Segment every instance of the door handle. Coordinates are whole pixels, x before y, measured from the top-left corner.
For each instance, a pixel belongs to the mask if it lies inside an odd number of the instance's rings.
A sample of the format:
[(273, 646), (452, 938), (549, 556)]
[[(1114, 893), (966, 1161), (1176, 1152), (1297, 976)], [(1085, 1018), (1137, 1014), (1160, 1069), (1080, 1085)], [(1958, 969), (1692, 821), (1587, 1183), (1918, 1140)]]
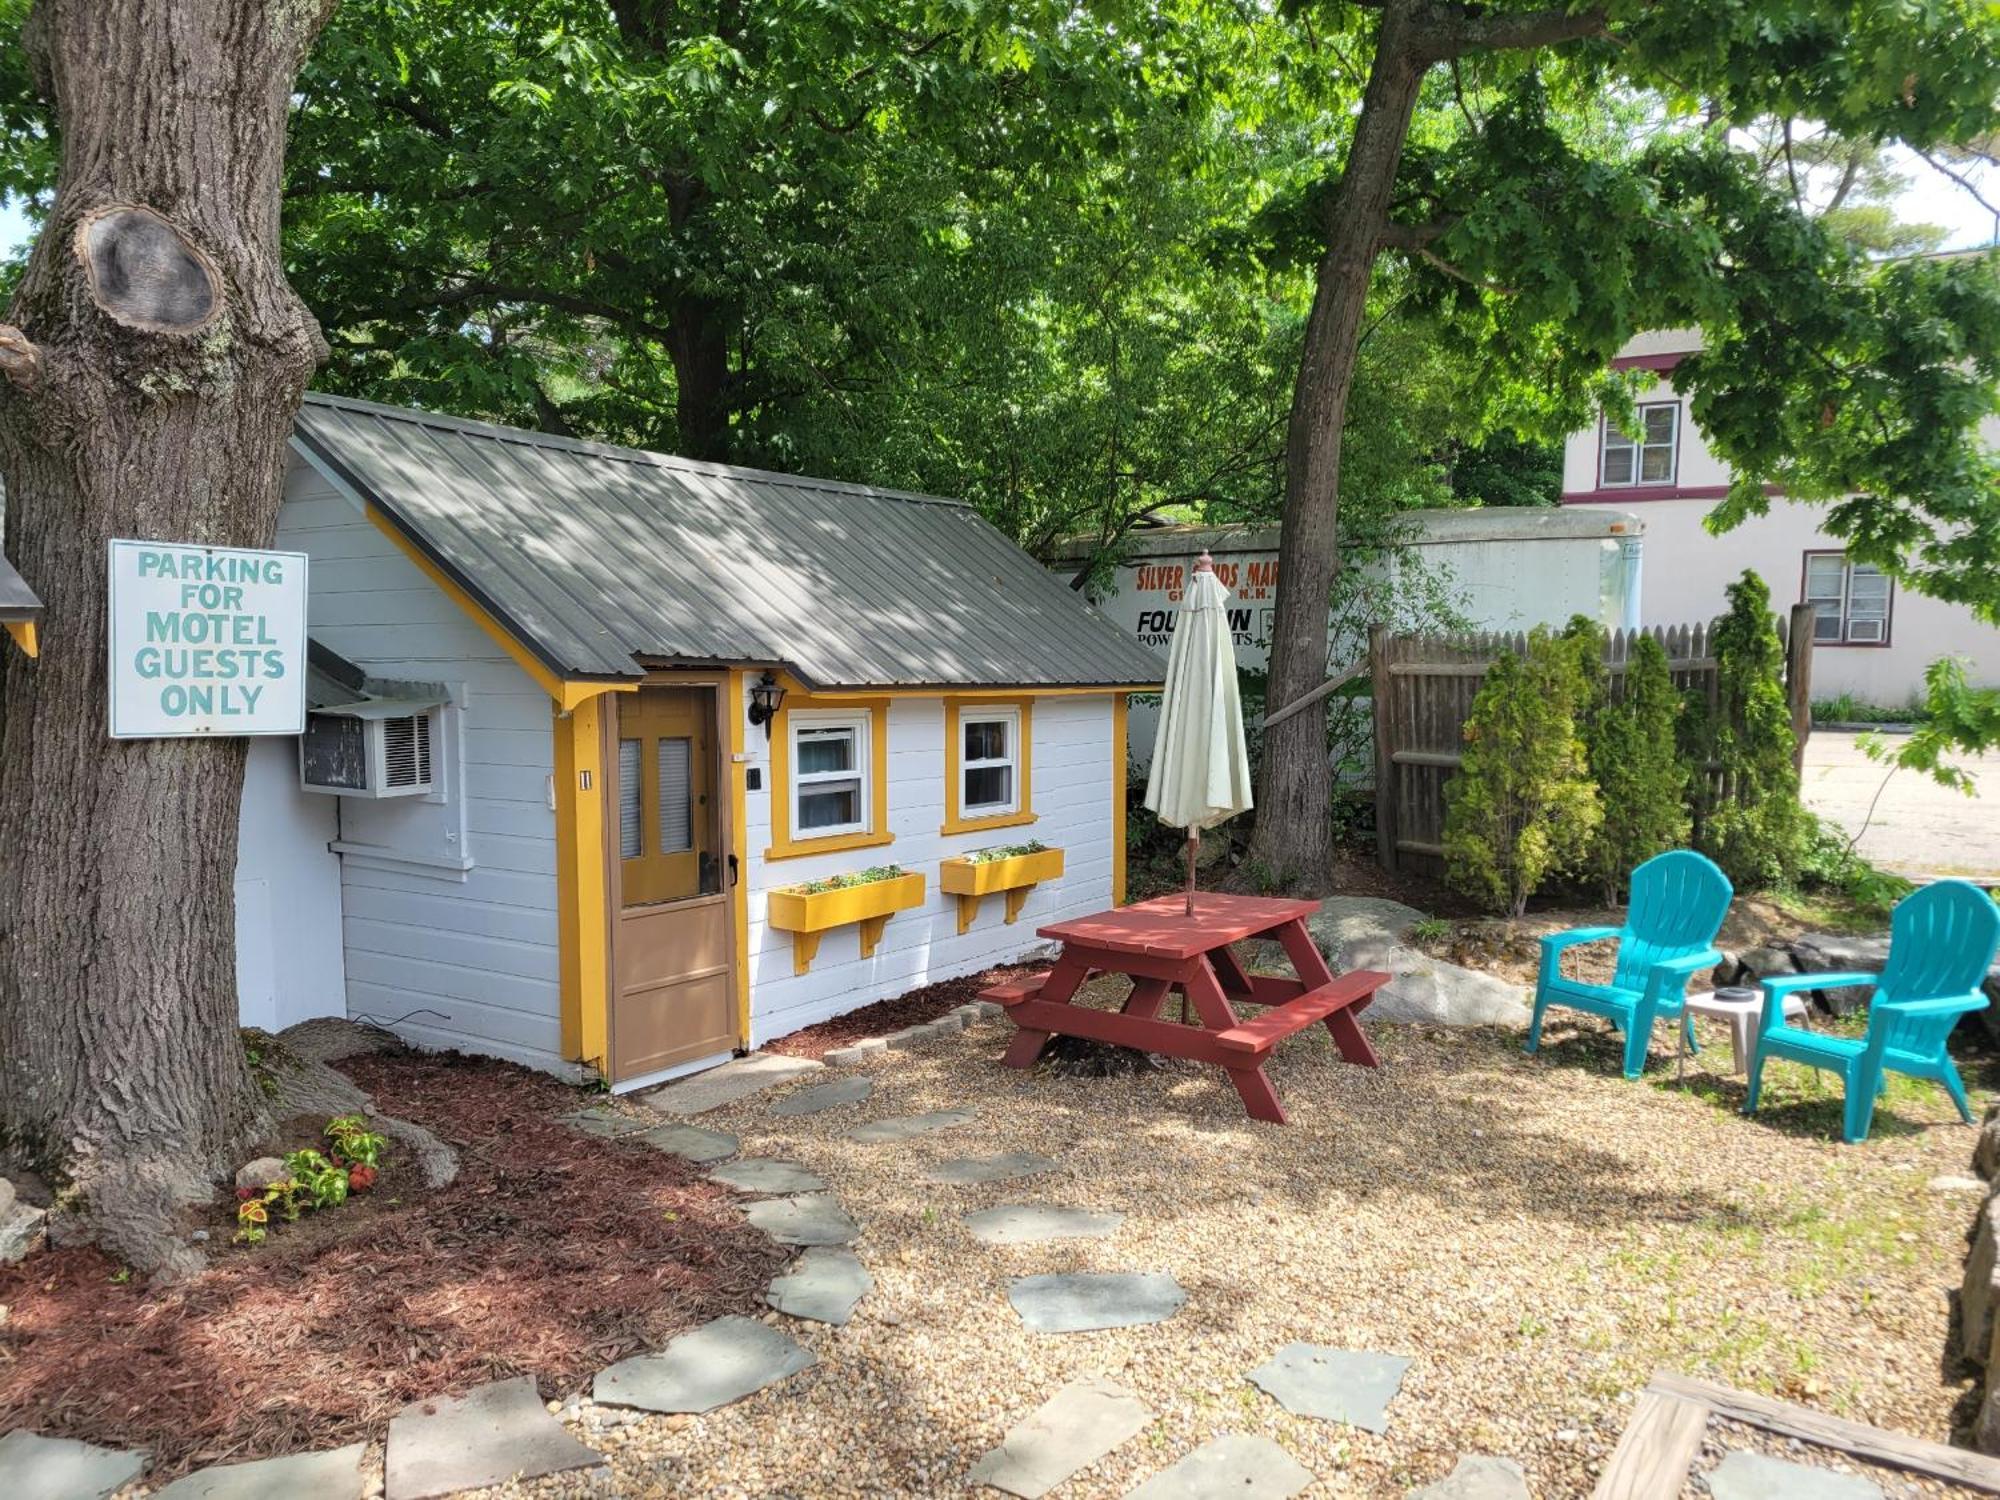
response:
[(737, 884), (739, 879), (739, 863), (737, 854), (731, 853), (728, 857), (729, 881), (730, 887), (734, 888)]

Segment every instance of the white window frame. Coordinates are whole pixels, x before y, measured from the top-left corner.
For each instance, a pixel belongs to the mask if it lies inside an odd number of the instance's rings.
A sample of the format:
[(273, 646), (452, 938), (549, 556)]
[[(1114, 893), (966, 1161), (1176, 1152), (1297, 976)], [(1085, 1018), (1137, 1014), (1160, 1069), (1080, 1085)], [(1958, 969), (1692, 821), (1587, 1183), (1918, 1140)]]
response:
[[(1816, 646), (1888, 647), (1891, 643), (1894, 599), (1894, 581), (1874, 565), (1852, 563), (1843, 552), (1831, 549), (1807, 549), (1802, 564), (1801, 601), (1825, 607), (1825, 613), (1815, 612), (1813, 641)], [(1857, 567), (1882, 580), (1880, 614), (1863, 616), (1863, 623), (1880, 625), (1878, 636), (1856, 635), (1854, 578)], [(1812, 593), (1812, 574), (1814, 561), (1829, 561), (1839, 565), (1839, 595)], [(1823, 635), (1819, 628), (1822, 617), (1836, 621), (1835, 633)]]
[[(1677, 482), (1680, 421), (1680, 402), (1675, 400), (1637, 403), (1634, 411), (1640, 436), (1635, 438), (1624, 433), (1609, 422), (1608, 416), (1603, 420), (1600, 435), (1599, 488), (1632, 488), (1669, 486)], [(1665, 409), (1673, 413), (1671, 434), (1664, 443), (1645, 441), (1648, 412)], [(1625, 479), (1608, 478), (1608, 457), (1615, 446), (1631, 452), (1630, 477)], [(1666, 449), (1668, 473), (1665, 479), (1644, 479), (1643, 475), (1646, 453)]]
[[(800, 711), (788, 715), (789, 754), (791, 839), (795, 844), (871, 832), (873, 828), (872, 784), (873, 748), (870, 742), (873, 714), (862, 711)], [(859, 787), (856, 803), (860, 821), (839, 825), (807, 828), (802, 820), (801, 796), (817, 783), (856, 781)], [(839, 772), (805, 772), (799, 742), (803, 730), (851, 729), (854, 739), (853, 769)]]
[[(1021, 761), (1022, 717), (1018, 707), (962, 708), (958, 714), (959, 755), (959, 818), (966, 822), (1013, 815), (1021, 810)], [(973, 725), (998, 722), (1006, 725), (1008, 754), (1000, 758), (974, 760), (965, 754), (966, 731)], [(973, 804), (969, 797), (970, 774), (976, 769), (1009, 768), (1010, 798), (1003, 803)]]

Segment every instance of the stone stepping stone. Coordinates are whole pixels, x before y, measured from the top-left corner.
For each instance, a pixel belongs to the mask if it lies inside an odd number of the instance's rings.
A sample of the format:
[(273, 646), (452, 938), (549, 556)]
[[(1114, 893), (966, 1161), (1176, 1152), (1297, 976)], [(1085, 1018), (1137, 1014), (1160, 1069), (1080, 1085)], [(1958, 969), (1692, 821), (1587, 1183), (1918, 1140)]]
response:
[(993, 1156), (956, 1158), (935, 1164), (925, 1171), (924, 1180), (934, 1183), (965, 1185), (1004, 1182), (1054, 1171), (1059, 1163), (1053, 1158), (1026, 1152), (1009, 1152)]
[(390, 1421), (386, 1452), (385, 1500), (427, 1500), (462, 1490), (494, 1486), (516, 1477), (527, 1479), (600, 1464), (603, 1456), (573, 1438), (545, 1408), (529, 1375), (476, 1388), (461, 1396), (435, 1398), (410, 1404)]
[(1030, 1329), (1040, 1332), (1061, 1333), (1143, 1325), (1165, 1321), (1185, 1303), (1188, 1293), (1169, 1275), (1161, 1273), (1068, 1273), (1015, 1278), (1008, 1283), (1008, 1300)]
[(586, 1134), (607, 1138), (617, 1138), (637, 1134), (649, 1128), (648, 1121), (607, 1109), (587, 1108), (557, 1117), (559, 1122)]
[(69, 1439), (45, 1437), (17, 1429), (0, 1439), (0, 1495), (10, 1500), (99, 1500), (139, 1477), (147, 1462), (146, 1453), (104, 1448)]
[(837, 1248), (823, 1247), (807, 1249), (782, 1275), (772, 1281), (766, 1292), (766, 1301), (778, 1311), (789, 1316), (841, 1326), (848, 1323), (858, 1302), (874, 1288), (873, 1279), (853, 1252)]
[(1065, 1385), (1029, 1416), (1008, 1431), (999, 1446), (984, 1454), (968, 1475), (971, 1483), (988, 1485), (1026, 1500), (1037, 1500), (1083, 1468), (1099, 1460), (1146, 1427), (1153, 1416), (1133, 1392), (1100, 1377)]
[(1411, 1359), (1296, 1342), (1282, 1348), (1268, 1363), (1249, 1373), (1247, 1378), (1278, 1400), (1287, 1410), (1299, 1415), (1346, 1423), (1381, 1435), (1387, 1429), (1386, 1407), (1398, 1393)]
[(1287, 1500), (1314, 1482), (1315, 1476), (1272, 1440), (1254, 1436), (1227, 1433), (1201, 1446), (1177, 1463), (1129, 1491), (1124, 1500), (1222, 1500), (1226, 1497), (1238, 1497), (1242, 1500)]
[(975, 1111), (967, 1109), (949, 1109), (908, 1116), (892, 1117), (872, 1122), (847, 1131), (844, 1138), (858, 1143), (874, 1144), (904, 1141), (930, 1133), (973, 1123), (977, 1117)]
[(1883, 1490), (1875, 1483), (1859, 1475), (1797, 1464), (1756, 1452), (1732, 1451), (1705, 1477), (1712, 1500), (1883, 1500)]
[(988, 1245), (1017, 1245), (1069, 1239), (1102, 1239), (1114, 1234), (1124, 1220), (1124, 1214), (1045, 1204), (1005, 1205), (965, 1215), (965, 1223), (975, 1239)]
[(670, 1124), (649, 1128), (633, 1139), (669, 1154), (677, 1155), (697, 1165), (712, 1163), (735, 1155), (739, 1146), (738, 1138), (733, 1135), (686, 1124)]
[(593, 1399), (599, 1403), (665, 1413), (706, 1413), (739, 1400), (814, 1365), (817, 1357), (780, 1331), (752, 1318), (728, 1315), (673, 1339), (662, 1352), (628, 1358), (597, 1374), (593, 1383)]
[(747, 1158), (718, 1168), (708, 1174), (709, 1179), (743, 1192), (777, 1195), (823, 1191), (827, 1186), (821, 1178), (794, 1162), (770, 1158)]
[(296, 1454), (205, 1469), (181, 1478), (154, 1493), (152, 1500), (361, 1500), (366, 1486), (359, 1468), (367, 1445), (359, 1443), (333, 1450)]
[(1409, 1492), (1408, 1500), (1533, 1500), (1522, 1466), (1510, 1459), (1475, 1455), (1463, 1455), (1448, 1475), (1430, 1484)]
[(744, 1215), (752, 1225), (780, 1244), (799, 1246), (846, 1246), (859, 1237), (859, 1228), (831, 1193), (816, 1193), (791, 1197), (759, 1200), (746, 1206)]
[(677, 1116), (690, 1116), (717, 1109), (809, 1074), (824, 1071), (824, 1065), (818, 1061), (763, 1052), (756, 1052), (663, 1086), (640, 1097), (643, 1104), (662, 1113)]
[(775, 1102), (770, 1109), (770, 1115), (787, 1117), (812, 1115), (833, 1107), (861, 1102), (869, 1098), (874, 1090), (873, 1080), (863, 1074), (798, 1090)]

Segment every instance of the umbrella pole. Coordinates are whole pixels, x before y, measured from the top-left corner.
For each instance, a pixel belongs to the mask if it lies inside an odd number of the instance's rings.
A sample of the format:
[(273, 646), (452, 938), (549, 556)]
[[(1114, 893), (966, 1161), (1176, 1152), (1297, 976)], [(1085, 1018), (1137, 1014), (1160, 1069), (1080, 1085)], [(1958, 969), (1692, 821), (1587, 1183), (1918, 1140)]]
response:
[(1187, 842), (1187, 874), (1185, 914), (1191, 918), (1194, 913), (1194, 896), (1195, 890), (1197, 857), (1200, 833), (1198, 827), (1190, 830)]

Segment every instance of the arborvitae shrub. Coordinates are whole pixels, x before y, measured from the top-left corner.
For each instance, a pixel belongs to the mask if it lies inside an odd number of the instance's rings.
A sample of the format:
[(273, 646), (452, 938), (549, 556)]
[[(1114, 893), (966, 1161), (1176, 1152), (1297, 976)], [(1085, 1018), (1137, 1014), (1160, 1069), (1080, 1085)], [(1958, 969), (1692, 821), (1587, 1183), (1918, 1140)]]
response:
[(1728, 588), (1729, 612), (1717, 622), (1711, 645), (1718, 662), (1718, 701), (1708, 723), (1708, 753), (1716, 764), (1720, 785), (1698, 831), (1700, 845), (1738, 885), (1753, 888), (1793, 884), (1805, 857), (1811, 829), (1800, 800), (1800, 783), (1795, 763), (1796, 745), (1783, 685), (1783, 651), (1769, 607), (1769, 590), (1760, 576), (1748, 569)]
[(1489, 670), (1463, 728), (1464, 750), (1460, 768), (1446, 788), (1447, 810), (1443, 846), (1448, 878), (1453, 886), (1494, 909), (1521, 915), (1529, 897), (1550, 875), (1582, 865), (1602, 815), (1574, 715), (1591, 691), (1577, 643), (1535, 630), (1525, 659), (1503, 652)]
[(1631, 869), (1657, 853), (1683, 845), (1689, 836), (1688, 775), (1677, 748), (1676, 730), (1683, 703), (1672, 679), (1665, 651), (1655, 637), (1643, 634), (1633, 643), (1620, 695), (1603, 699), (1584, 726), (1590, 768), (1602, 803), (1603, 818), (1588, 861), (1608, 904), (1616, 901)]

